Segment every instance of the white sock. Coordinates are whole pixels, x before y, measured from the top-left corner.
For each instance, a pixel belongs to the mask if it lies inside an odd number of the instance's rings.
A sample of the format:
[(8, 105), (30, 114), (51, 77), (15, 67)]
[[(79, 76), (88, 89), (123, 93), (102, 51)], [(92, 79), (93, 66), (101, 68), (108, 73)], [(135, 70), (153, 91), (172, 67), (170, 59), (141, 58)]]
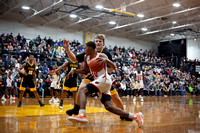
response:
[(80, 109), (80, 114), (85, 114), (85, 109)]
[(129, 112), (129, 116), (128, 117), (132, 119), (133, 117), (135, 119), (137, 116), (132, 113)]

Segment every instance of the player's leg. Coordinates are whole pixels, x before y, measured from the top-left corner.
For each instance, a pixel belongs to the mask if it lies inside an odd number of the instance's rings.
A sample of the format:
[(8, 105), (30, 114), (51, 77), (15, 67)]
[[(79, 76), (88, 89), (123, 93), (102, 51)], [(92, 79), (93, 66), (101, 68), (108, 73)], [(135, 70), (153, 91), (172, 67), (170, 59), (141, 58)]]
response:
[(53, 102), (55, 100), (54, 97), (54, 88), (52, 87), (50, 87), (50, 91), (51, 99), (50, 98), (49, 102)]
[(83, 89), (89, 84), (90, 80), (89, 79), (85, 80), (87, 79), (84, 79), (79, 86), (79, 88), (76, 94), (76, 100), (74, 106), (74, 108), (70, 110), (67, 110), (66, 113), (71, 116), (71, 115), (76, 114), (76, 116), (79, 112), (80, 106), (79, 107), (80, 103), (80, 91)]
[(64, 90), (64, 87), (61, 95), (61, 98), (59, 106), (60, 109), (64, 108), (63, 107), (63, 101), (67, 93), (67, 89)]
[[(88, 84), (87, 86), (79, 91), (80, 101), (80, 114), (76, 117), (69, 117), (67, 118), (71, 121), (83, 122), (82, 123), (88, 122), (88, 121), (85, 114), (86, 106), (87, 99), (87, 95), (91, 94), (95, 92), (98, 92), (97, 88), (95, 88), (92, 84)], [(90, 88), (90, 92), (89, 90)]]
[(25, 87), (23, 90), (22, 88), (20, 89), (19, 100), (18, 107), (21, 107), (23, 95), (24, 95)]
[(106, 110), (108, 110), (110, 112), (125, 118), (130, 118), (128, 119), (136, 120), (136, 123), (137, 121), (139, 127), (141, 127), (143, 124), (143, 114), (141, 112), (134, 114), (130, 112), (129, 113), (119, 108), (113, 106), (110, 100), (109, 95), (102, 94), (102, 97), (101, 101), (104, 105)]
[(21, 107), (23, 95), (24, 95), (24, 92), (26, 89), (27, 82), (25, 78), (25, 81), (23, 76), (19, 89), (20, 91), (19, 96), (19, 100), (18, 107)]
[(45, 104), (40, 101), (36, 88), (36, 86), (33, 80), (30, 80), (28, 84), (28, 87), (31, 89), (29, 90), (33, 92), (35, 97), (38, 101), (41, 107), (45, 105)]
[(72, 87), (71, 89), (70, 87), (71, 93), (72, 91), (74, 103), (76, 103), (76, 97), (77, 87)]

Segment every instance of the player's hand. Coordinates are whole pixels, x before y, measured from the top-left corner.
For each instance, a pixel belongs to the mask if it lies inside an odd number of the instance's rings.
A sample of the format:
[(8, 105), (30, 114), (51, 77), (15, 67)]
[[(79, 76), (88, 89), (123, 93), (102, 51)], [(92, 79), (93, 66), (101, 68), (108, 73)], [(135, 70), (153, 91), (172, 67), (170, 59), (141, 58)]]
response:
[(64, 47), (67, 49), (69, 48), (69, 40), (64, 39), (63, 42)]
[(67, 77), (68, 80), (71, 76), (72, 78), (74, 74), (74, 70), (72, 70), (67, 74), (66, 78)]
[(28, 75), (25, 71), (23, 74), (24, 76), (28, 76)]
[(95, 60), (97, 60), (103, 63), (104, 64), (108, 63), (107, 62), (107, 58), (103, 58), (99, 57)]

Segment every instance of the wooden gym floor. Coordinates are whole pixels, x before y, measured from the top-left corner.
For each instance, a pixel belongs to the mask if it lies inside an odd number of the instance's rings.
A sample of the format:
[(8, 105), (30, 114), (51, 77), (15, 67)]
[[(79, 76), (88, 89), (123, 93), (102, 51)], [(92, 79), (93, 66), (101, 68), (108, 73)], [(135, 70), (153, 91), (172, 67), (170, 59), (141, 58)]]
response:
[(44, 107), (40, 107), (36, 99), (30, 98), (23, 99), (22, 106), (21, 108), (17, 108), (18, 100), (14, 101), (1, 101), (0, 106), (0, 133), (13, 133), (17, 132), (22, 133), (31, 133), (35, 132), (42, 133), (55, 133), (69, 132), (71, 133), (76, 132), (103, 133), (108, 133), (112, 132), (117, 133), (126, 133), (130, 132), (137, 133), (156, 133), (154, 132), (163, 133), (200, 133), (200, 97), (194, 96), (181, 97), (179, 96), (172, 96), (167, 98), (161, 97), (144, 97), (144, 101), (145, 102), (141, 103), (138, 97), (136, 102), (132, 102), (133, 98), (121, 98), (124, 104), (125, 110), (135, 113), (141, 111), (144, 116), (144, 125), (142, 128), (138, 128), (136, 121), (131, 122), (125, 121), (121, 121), (118, 116), (108, 112), (104, 109), (102, 105), (99, 100), (100, 99), (88, 98), (86, 113), (87, 111), (87, 117), (89, 121), (87, 124), (81, 124), (79, 123), (75, 124), (68, 121), (65, 111), (73, 107), (73, 102), (72, 98), (65, 99), (63, 109), (59, 109), (58, 104), (50, 105), (49, 102), (50, 98), (46, 98), (41, 100), (46, 104)]

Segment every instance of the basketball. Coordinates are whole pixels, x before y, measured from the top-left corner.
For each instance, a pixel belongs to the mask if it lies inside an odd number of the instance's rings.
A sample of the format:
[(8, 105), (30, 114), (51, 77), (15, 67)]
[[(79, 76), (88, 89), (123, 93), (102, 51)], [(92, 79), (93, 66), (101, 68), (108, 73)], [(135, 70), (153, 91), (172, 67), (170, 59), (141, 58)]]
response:
[(102, 62), (97, 60), (97, 58), (93, 58), (90, 62), (89, 65), (89, 69), (90, 67), (91, 71), (98, 72), (104, 68), (104, 63), (102, 63)]

